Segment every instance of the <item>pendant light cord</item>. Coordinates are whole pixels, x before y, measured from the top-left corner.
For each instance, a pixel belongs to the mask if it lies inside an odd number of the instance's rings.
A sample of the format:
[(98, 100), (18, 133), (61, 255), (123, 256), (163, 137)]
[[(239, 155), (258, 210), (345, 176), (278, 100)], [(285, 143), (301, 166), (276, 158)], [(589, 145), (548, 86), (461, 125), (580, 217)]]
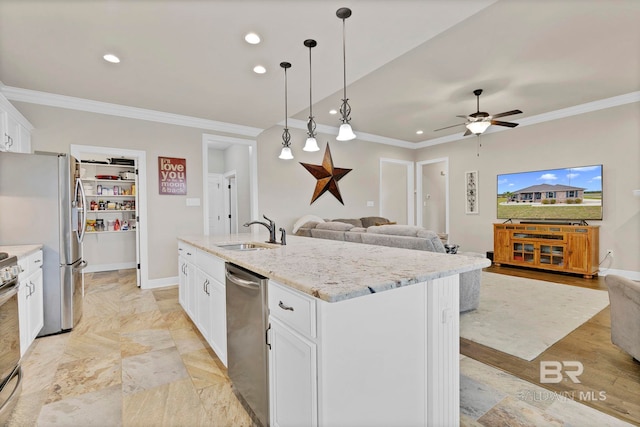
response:
[(312, 107), (312, 68), (311, 51), (312, 47), (310, 45), (309, 50), (309, 73), (310, 79), (309, 90), (310, 106), (309, 110), (310, 118), (311, 120), (313, 118)]
[(345, 22), (345, 18), (342, 19), (343, 23), (343, 92), (344, 96), (342, 97), (346, 100), (347, 99), (346, 94), (346, 45), (345, 38), (346, 40)]
[(285, 82), (285, 131), (288, 127), (288, 117), (287, 100), (288, 96), (287, 83), (287, 68), (284, 68)]

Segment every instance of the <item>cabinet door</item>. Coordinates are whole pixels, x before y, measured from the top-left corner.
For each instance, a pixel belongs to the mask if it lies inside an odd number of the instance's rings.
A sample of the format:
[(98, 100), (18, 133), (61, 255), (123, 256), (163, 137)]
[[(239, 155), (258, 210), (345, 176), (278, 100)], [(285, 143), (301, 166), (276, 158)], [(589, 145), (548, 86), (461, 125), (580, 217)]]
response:
[(210, 291), (212, 279), (200, 270), (196, 269), (196, 281), (195, 292), (196, 296), (195, 309), (195, 323), (203, 336), (208, 342), (210, 339), (211, 315), (210, 304), (211, 306)]
[(210, 319), (211, 323), (210, 330), (210, 338), (209, 343), (224, 365), (227, 366), (227, 347), (226, 324), (226, 292), (225, 285), (212, 278), (209, 288), (210, 296)]
[(317, 426), (317, 376), (316, 345), (280, 322), (276, 319), (271, 318), (269, 368), (271, 425), (275, 427), (300, 426)]
[(0, 112), (2, 116), (0, 120), (2, 120), (4, 124), (4, 129), (2, 137), (2, 145), (4, 151), (9, 151), (16, 152), (20, 151), (20, 142), (19, 123), (11, 116), (6, 112)]
[(187, 274), (186, 270), (187, 266), (187, 263), (184, 258), (180, 256), (178, 259), (179, 275), (179, 302), (183, 309), (187, 310), (187, 306), (188, 294), (189, 289), (187, 285)]
[(196, 306), (196, 300), (198, 292), (197, 288), (197, 284), (196, 269), (194, 265), (188, 262), (187, 262), (185, 267), (186, 285), (188, 289), (186, 293), (187, 300), (186, 301), (186, 307), (185, 309), (190, 318), (195, 322)]
[(567, 270), (577, 272), (588, 273), (589, 248), (588, 233), (581, 234), (579, 233), (569, 233), (567, 236)]
[(28, 331), (29, 327), (28, 301), (31, 290), (29, 286), (29, 280), (25, 279), (19, 283), (18, 298), (19, 324), (20, 334), (20, 353), (22, 357), (25, 354), (29, 346)]
[(510, 260), (510, 254), (509, 231), (505, 230), (500, 230), (496, 229), (494, 237), (494, 263), (506, 262)]
[(43, 294), (43, 274), (42, 269), (38, 268), (27, 280), (31, 289), (31, 292), (27, 300), (28, 318), (29, 318), (28, 325), (28, 344), (30, 345), (34, 340), (44, 325)]

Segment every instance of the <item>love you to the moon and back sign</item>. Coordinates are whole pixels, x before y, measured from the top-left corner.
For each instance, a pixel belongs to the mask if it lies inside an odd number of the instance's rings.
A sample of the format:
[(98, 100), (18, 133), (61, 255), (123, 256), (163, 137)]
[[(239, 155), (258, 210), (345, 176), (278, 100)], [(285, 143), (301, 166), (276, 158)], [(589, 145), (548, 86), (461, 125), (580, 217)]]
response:
[(187, 195), (186, 165), (186, 159), (163, 157), (158, 157), (159, 177), (159, 194), (163, 195)]

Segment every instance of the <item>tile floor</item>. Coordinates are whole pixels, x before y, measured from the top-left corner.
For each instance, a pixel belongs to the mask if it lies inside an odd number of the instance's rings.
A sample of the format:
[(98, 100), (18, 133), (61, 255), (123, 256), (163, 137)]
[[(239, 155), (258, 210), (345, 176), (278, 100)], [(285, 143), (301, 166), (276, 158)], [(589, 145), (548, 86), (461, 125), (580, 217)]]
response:
[[(135, 287), (135, 274), (133, 270), (86, 274), (85, 311), (80, 324), (70, 333), (37, 339), (23, 359), (24, 380), (22, 393), (8, 426), (252, 426), (251, 420), (233, 393), (224, 367), (195, 329), (179, 305), (177, 287), (142, 291)], [(627, 424), (576, 402), (565, 396), (554, 395), (535, 385), (466, 357), (461, 356), (461, 426), (547, 426), (551, 425), (594, 426), (622, 426)]]

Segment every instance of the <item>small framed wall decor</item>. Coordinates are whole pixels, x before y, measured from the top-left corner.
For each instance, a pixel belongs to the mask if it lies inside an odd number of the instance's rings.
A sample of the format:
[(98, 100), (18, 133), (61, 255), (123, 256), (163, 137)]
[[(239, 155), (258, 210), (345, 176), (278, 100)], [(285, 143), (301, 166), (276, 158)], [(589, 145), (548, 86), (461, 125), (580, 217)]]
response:
[(465, 214), (479, 214), (478, 205), (478, 171), (469, 171), (465, 173)]

